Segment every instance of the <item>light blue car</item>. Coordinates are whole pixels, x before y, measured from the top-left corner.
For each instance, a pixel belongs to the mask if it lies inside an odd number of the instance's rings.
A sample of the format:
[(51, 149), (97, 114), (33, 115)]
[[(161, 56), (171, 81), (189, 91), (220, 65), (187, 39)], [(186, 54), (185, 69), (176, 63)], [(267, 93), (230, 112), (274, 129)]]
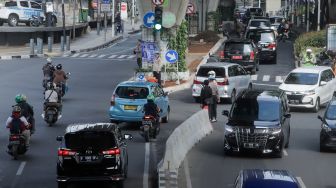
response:
[(169, 103), (168, 94), (163, 91), (162, 87), (157, 84), (152, 82), (134, 81), (126, 81), (119, 84), (116, 88), (111, 98), (111, 106), (109, 110), (110, 121), (113, 123), (130, 122), (141, 122), (144, 115), (143, 107), (147, 102), (147, 96), (152, 93), (155, 97), (155, 102), (161, 110), (160, 114), (161, 122), (166, 123), (168, 122), (170, 109)]

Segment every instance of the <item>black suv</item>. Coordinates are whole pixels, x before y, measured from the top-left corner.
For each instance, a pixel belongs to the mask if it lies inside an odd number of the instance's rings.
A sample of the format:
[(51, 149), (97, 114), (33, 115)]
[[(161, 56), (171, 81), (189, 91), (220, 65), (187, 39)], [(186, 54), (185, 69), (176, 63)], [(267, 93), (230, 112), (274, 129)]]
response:
[(115, 124), (107, 123), (96, 123), (94, 124), (77, 124), (69, 125), (66, 129), (65, 136), (57, 136), (57, 141), (61, 142), (58, 152), (57, 173), (57, 177), (58, 187), (61, 188), (67, 187), (68, 182), (87, 181), (107, 181), (116, 182), (121, 188), (123, 185), (123, 180), (127, 177), (128, 159), (127, 146), (124, 139), (131, 139), (133, 136), (126, 134), (122, 136), (120, 129)]
[(246, 31), (245, 38), (253, 41), (258, 46), (259, 54), (260, 61), (269, 61), (272, 63), (276, 64), (277, 60), (277, 43), (276, 36), (274, 30), (270, 29), (250, 29)]
[(221, 61), (236, 63), (244, 67), (244, 69), (248, 71), (252, 74), (255, 74), (259, 69), (259, 65), (258, 50), (255, 44), (249, 40), (237, 39), (230, 39), (223, 44), (219, 52), (219, 56)]
[(262, 154), (272, 154), (276, 157), (282, 157), (284, 147), (288, 148), (290, 133), (290, 117), (286, 94), (283, 91), (273, 90), (264, 91), (260, 90), (245, 90), (239, 95), (233, 104), (230, 111), (223, 111), (223, 115), (227, 116), (229, 121), (225, 124), (224, 137), (224, 150), (226, 154), (230, 154), (234, 152), (255, 151)]
[(318, 116), (318, 120), (319, 119), (322, 121), (320, 135), (320, 151), (322, 152), (331, 149), (336, 149), (336, 100), (332, 100), (327, 106), (323, 119), (321, 116)]

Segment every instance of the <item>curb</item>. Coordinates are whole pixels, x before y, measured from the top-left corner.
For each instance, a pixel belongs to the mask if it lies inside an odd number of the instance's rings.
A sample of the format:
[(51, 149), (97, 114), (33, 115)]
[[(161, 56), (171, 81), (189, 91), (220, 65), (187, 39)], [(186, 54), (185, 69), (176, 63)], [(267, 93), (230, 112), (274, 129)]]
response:
[(127, 33), (129, 34), (134, 34), (142, 32), (141, 31), (141, 29), (137, 29), (139, 30), (135, 30), (133, 31)]
[(6, 60), (21, 59), (29, 59), (39, 57), (44, 57), (44, 55), (42, 54), (39, 54), (35, 55), (21, 55), (5, 56), (0, 56), (0, 60)]

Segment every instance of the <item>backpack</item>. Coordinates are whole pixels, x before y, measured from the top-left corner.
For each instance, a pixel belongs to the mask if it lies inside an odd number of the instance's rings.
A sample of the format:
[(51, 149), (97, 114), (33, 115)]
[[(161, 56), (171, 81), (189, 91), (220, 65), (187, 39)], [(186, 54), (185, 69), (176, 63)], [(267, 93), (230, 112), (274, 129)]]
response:
[(12, 134), (20, 134), (21, 132), (21, 128), (22, 122), (20, 118), (15, 118), (14, 116), (10, 116), (12, 117), (12, 120), (10, 124), (11, 124), (10, 131)]

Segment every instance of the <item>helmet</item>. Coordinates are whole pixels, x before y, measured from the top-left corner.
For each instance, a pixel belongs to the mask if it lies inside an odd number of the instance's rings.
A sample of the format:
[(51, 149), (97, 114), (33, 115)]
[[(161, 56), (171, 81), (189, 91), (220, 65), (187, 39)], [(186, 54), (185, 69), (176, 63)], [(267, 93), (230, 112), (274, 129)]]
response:
[(209, 75), (208, 79), (211, 80), (215, 80), (216, 79), (215, 75)]
[(149, 100), (154, 101), (155, 98), (153, 94), (149, 94), (147, 97), (147, 100), (149, 101), (151, 101)]
[(62, 65), (60, 64), (59, 63), (56, 67), (57, 70), (61, 70), (62, 69)]
[(47, 63), (52, 63), (52, 60), (49, 56), (47, 59)]
[(47, 89), (49, 89), (49, 90), (54, 88), (55, 87), (54, 84), (55, 83), (49, 82), (47, 84)]
[(16, 103), (24, 102), (28, 99), (27, 98), (26, 96), (22, 94), (19, 94), (15, 96), (15, 99)]
[(21, 112), (21, 108), (20, 107), (15, 105), (16, 106), (13, 106), (12, 112)]
[(309, 48), (305, 51), (308, 53), (312, 53), (312, 49)]
[(208, 74), (209, 78), (211, 76), (214, 76), (215, 78), (216, 74), (215, 71), (211, 70), (213, 71), (209, 71)]

